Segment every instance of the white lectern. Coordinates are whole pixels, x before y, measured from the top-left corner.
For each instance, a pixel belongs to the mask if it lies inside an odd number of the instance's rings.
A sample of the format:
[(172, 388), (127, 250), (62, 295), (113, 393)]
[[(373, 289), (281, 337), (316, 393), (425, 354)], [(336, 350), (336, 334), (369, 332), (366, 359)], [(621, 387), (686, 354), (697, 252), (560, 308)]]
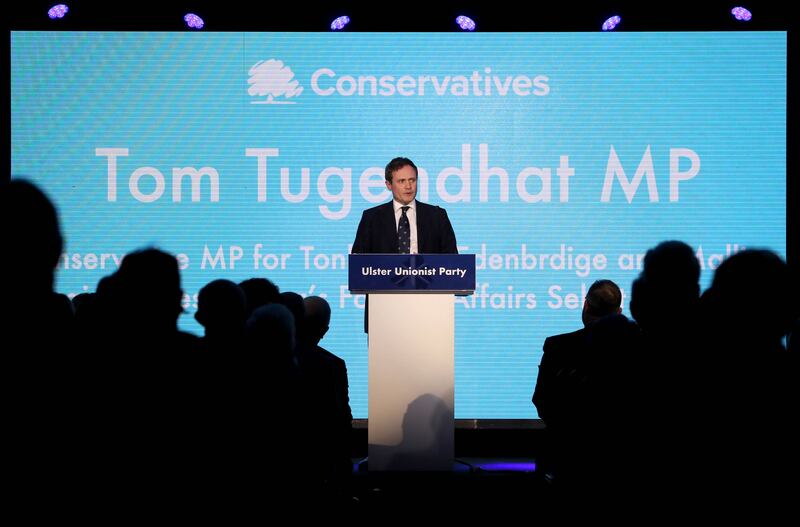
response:
[(454, 294), (472, 294), (475, 286), (475, 255), (407, 255), (350, 255), (350, 291), (369, 293), (368, 310), (369, 381), (368, 452), (369, 471), (451, 471), (454, 463), (454, 353), (455, 317)]

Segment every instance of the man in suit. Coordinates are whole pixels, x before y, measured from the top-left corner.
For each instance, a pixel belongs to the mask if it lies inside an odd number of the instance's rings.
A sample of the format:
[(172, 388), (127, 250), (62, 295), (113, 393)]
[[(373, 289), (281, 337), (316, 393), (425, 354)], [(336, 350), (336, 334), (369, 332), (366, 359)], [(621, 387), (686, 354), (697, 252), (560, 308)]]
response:
[[(540, 464), (543, 473), (554, 479), (562, 490), (588, 491), (594, 488), (600, 477), (608, 477), (606, 465), (622, 472), (624, 453), (616, 450), (625, 449), (627, 433), (634, 418), (636, 401), (642, 398), (638, 378), (644, 373), (636, 370), (638, 351), (638, 327), (621, 314), (621, 290), (611, 280), (597, 280), (588, 290), (581, 315), (584, 327), (574, 332), (548, 337), (544, 343), (544, 351), (532, 400), (547, 427), (546, 448)], [(613, 426), (603, 424), (613, 420)]]
[(323, 297), (311, 296), (302, 300), (304, 315), (299, 333), (296, 354), (300, 369), (308, 410), (305, 414), (313, 424), (314, 432), (318, 435), (327, 439), (321, 444), (317, 444), (315, 451), (318, 469), (333, 490), (343, 490), (352, 471), (352, 465), (350, 457), (350, 445), (352, 430), (352, 414), (349, 402), (349, 386), (346, 364), (344, 360), (319, 345), (319, 343), (329, 330), (331, 311), (329, 303)]
[(351, 253), (457, 253), (456, 238), (451, 224), (445, 210), (437, 206), (426, 204), (416, 200), (418, 171), (416, 165), (409, 159), (399, 156), (388, 163), (385, 170), (385, 182), (393, 197), (392, 201), (363, 211)]
[(580, 368), (593, 358), (585, 356), (589, 343), (589, 327), (598, 320), (609, 315), (621, 313), (621, 290), (612, 280), (598, 280), (590, 286), (585, 299), (582, 312), (582, 320), (584, 327), (574, 332), (552, 336), (545, 339), (542, 360), (539, 367), (539, 373), (532, 401), (537, 408), (540, 417), (547, 425), (558, 424), (565, 405), (576, 394), (563, 392), (571, 385), (576, 388), (582, 381), (576, 378), (569, 382), (568, 377), (578, 376), (584, 373)]

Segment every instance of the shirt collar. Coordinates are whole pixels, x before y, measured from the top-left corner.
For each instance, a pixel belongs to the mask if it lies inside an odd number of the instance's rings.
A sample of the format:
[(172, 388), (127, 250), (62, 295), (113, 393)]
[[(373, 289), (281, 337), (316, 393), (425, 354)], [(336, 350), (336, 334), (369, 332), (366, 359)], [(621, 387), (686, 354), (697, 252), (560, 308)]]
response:
[[(398, 213), (401, 209), (401, 207), (406, 206), (394, 199), (393, 200), (393, 210)], [(416, 200), (412, 200), (407, 206), (409, 206), (412, 211), (416, 212)]]

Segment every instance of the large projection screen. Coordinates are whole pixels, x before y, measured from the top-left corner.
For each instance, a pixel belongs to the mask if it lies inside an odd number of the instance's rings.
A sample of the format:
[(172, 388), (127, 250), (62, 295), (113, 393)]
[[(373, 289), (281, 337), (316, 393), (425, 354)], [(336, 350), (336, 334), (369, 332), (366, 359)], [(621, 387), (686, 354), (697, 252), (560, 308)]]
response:
[[(71, 295), (93, 290), (101, 277), (114, 272), (126, 251), (153, 245), (180, 256), (186, 309), (180, 328), (203, 335), (194, 318), (197, 291), (212, 279), (266, 276), (286, 291), (325, 296), (333, 308), (331, 331), (321, 344), (347, 361), (353, 416), (367, 418), (367, 340), (363, 330), (363, 298), (348, 293), (346, 259), (362, 210), (389, 200), (382, 169), (393, 156), (408, 156), (420, 167), (418, 199), (447, 208), (462, 253), (477, 253), (478, 291), (456, 301), (456, 418), (535, 419), (531, 398), (545, 337), (579, 328), (583, 294), (594, 279), (611, 278), (627, 293), (646, 249), (665, 239), (680, 239), (695, 247), (702, 264), (704, 289), (722, 258), (745, 247), (762, 247), (786, 254), (786, 32), (596, 33), (200, 33), (22, 32), (11, 32), (11, 83), (12, 177), (32, 179), (48, 193), (59, 209), (66, 245), (57, 272), (57, 290)], [(398, 332), (409, 331), (398, 316)]]

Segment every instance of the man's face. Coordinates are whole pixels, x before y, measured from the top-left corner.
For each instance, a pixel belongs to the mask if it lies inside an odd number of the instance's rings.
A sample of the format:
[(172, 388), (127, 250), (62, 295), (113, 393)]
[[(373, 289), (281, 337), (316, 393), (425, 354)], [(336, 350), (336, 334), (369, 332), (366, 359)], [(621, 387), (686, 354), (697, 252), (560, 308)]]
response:
[(395, 200), (405, 205), (409, 204), (415, 199), (417, 191), (417, 176), (416, 172), (412, 166), (406, 165), (394, 172), (391, 182), (386, 181), (386, 186), (392, 193)]

